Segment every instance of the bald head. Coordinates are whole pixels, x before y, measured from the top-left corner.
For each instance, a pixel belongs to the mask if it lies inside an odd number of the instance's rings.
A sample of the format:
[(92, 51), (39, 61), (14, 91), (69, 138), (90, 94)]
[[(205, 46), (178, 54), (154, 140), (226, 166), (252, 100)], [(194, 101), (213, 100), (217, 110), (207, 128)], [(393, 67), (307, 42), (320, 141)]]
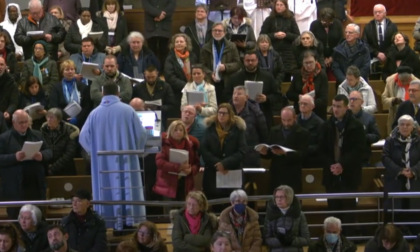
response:
[(311, 95), (306, 94), (299, 97), (299, 109), (300, 113), (304, 115), (306, 117), (310, 116), (314, 108), (315, 108), (314, 99)]
[(288, 106), (284, 108), (283, 108), (281, 112), (281, 118), (282, 126), (286, 129), (290, 129), (296, 122), (296, 114), (294, 109), (292, 106)]
[(181, 108), (181, 120), (187, 128), (194, 123), (194, 122), (196, 115), (196, 110), (194, 106), (190, 105), (186, 105)]
[(136, 111), (145, 111), (145, 104), (143, 100), (139, 98), (136, 97), (131, 100), (129, 105)]
[(21, 134), (25, 134), (29, 126), (30, 117), (29, 116), (24, 110), (16, 110), (13, 114), (12, 119), (13, 127), (17, 132)]

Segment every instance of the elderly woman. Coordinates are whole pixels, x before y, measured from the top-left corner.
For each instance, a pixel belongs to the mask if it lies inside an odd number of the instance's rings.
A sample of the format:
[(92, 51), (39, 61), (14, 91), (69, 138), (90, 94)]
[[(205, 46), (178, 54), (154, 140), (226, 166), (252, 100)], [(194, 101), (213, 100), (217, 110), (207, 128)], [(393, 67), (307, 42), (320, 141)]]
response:
[[(175, 120), (169, 125), (167, 133), (162, 133), (162, 149), (156, 156), (156, 165), (157, 167), (156, 182), (153, 188), (153, 191), (158, 194), (171, 199), (182, 201), (188, 193), (194, 189), (194, 175), (197, 174), (200, 166), (200, 162), (198, 153), (199, 147), (198, 139), (193, 136), (188, 135), (186, 128), (181, 120)], [(180, 150), (187, 151), (189, 157), (185, 157), (185, 161), (181, 163), (171, 160), (171, 152), (174, 150)]]
[(293, 70), (296, 69), (296, 61), (292, 51), (292, 44), (294, 40), (298, 37), (300, 33), (299, 29), (292, 12), (289, 9), (287, 0), (274, 0), (273, 3), (273, 10), (270, 15), (270, 16), (265, 19), (263, 25), (262, 25), (260, 34), (267, 34), (270, 38), (272, 42), (274, 49), (279, 53), (282, 58), (285, 67), (285, 71), (286, 75), (284, 80), (289, 82)]
[(144, 72), (150, 65), (154, 65), (159, 70), (160, 65), (158, 60), (152, 51), (148, 47), (143, 44), (145, 40), (143, 36), (140, 32), (133, 31), (128, 35), (127, 40), (129, 47), (124, 50), (118, 55), (117, 60), (119, 68), (119, 71), (131, 77), (135, 78), (144, 79)]
[(341, 220), (335, 217), (331, 216), (332, 217), (327, 217), (324, 221), (323, 230), (324, 228), (324, 234), (315, 242), (309, 245), (308, 252), (326, 252), (330, 251), (339, 252), (356, 252), (357, 246), (352, 242), (347, 239), (342, 233)]
[(392, 38), (394, 44), (390, 48), (386, 53), (387, 60), (383, 69), (383, 74), (382, 79), (385, 80), (389, 76), (395, 73), (399, 66), (410, 66), (413, 70), (413, 74), (418, 78), (420, 78), (420, 60), (417, 54), (411, 48), (409, 44), (409, 40), (408, 36), (398, 31)]
[[(382, 161), (385, 168), (385, 180), (384, 187), (387, 192), (403, 192), (420, 191), (420, 184), (417, 178), (420, 176), (420, 140), (418, 134), (417, 125), (412, 117), (408, 115), (404, 115), (398, 118), (398, 126), (394, 128), (390, 136), (386, 140), (383, 150), (383, 156)], [(413, 198), (408, 199), (394, 199), (393, 201), (395, 209), (420, 207), (419, 199)], [(389, 205), (392, 202), (388, 202)]]
[(216, 229), (217, 223), (217, 218), (214, 214), (210, 214), (207, 212), (208, 208), (208, 204), (207, 199), (203, 192), (199, 191), (192, 191), (187, 194), (185, 207), (173, 214), (174, 218), (174, 221), (172, 233), (172, 241), (174, 252), (194, 252), (209, 251), (211, 237)]
[[(252, 19), (248, 18), (245, 9), (241, 6), (234, 6), (230, 11), (230, 19), (223, 20), (223, 23), (227, 30), (226, 38), (235, 43), (237, 50), (242, 61), (244, 56), (246, 50), (251, 50), (255, 49), (256, 43), (255, 35), (252, 26)], [(245, 38), (240, 38), (236, 35), (241, 35)]]
[(18, 229), (25, 246), (26, 252), (36, 252), (43, 251), (49, 248), (47, 236), (47, 223), (43, 219), (42, 213), (40, 209), (33, 205), (28, 204), (23, 206), (20, 210), (18, 218)]
[(265, 236), (265, 241), (272, 252), (283, 251), (294, 251), (303, 252), (303, 246), (309, 245), (310, 237), (308, 226), (305, 215), (301, 210), (300, 203), (294, 195), (294, 192), (292, 188), (286, 185), (281, 185), (274, 190), (273, 199), (270, 199), (267, 204), (266, 215), (264, 224)]
[(62, 120), (62, 113), (60, 109), (56, 108), (52, 108), (47, 111), (46, 118), (47, 122), (41, 127), (41, 131), (48, 148), (52, 150), (53, 158), (46, 164), (48, 175), (60, 176), (71, 175), (76, 175), (75, 167), (73, 159), (76, 155), (77, 145), (77, 138), (79, 134), (79, 129), (75, 126)]
[[(63, 9), (58, 5), (55, 5), (50, 7), (49, 12), (52, 15), (56, 17), (63, 26), (66, 32), (68, 32), (69, 29), (72, 24), (72, 21), (68, 19), (65, 19), (65, 17)], [(70, 56), (69, 52), (65, 49), (64, 44), (65, 43), (64, 41), (59, 44), (57, 53), (59, 54), (57, 56), (59, 60), (66, 59)]]
[(25, 248), (18, 230), (17, 229), (14, 224), (10, 223), (3, 223), (1, 224), (0, 225), (0, 252), (24, 252)]
[(230, 195), (231, 206), (222, 211), (219, 217), (219, 225), (218, 230), (230, 234), (230, 238), (232, 242), (232, 247), (233, 251), (261, 252), (262, 240), (258, 219), (259, 217), (257, 212), (247, 206), (248, 201), (248, 197), (245, 191), (239, 189), (233, 191)]
[(192, 48), (191, 39), (187, 35), (182, 33), (179, 33), (172, 36), (169, 53), (165, 61), (164, 69), (164, 73), (165, 81), (170, 84), (174, 93), (175, 101), (176, 114), (173, 116), (180, 117), (180, 113), (178, 108), (180, 107), (181, 103), (182, 92), (187, 82), (191, 81), (191, 68), (193, 64), (197, 63), (197, 57), (192, 52)]
[(358, 91), (362, 94), (364, 102), (363, 101), (362, 107), (364, 111), (371, 114), (375, 113), (377, 109), (376, 104), (374, 93), (371, 87), (367, 82), (361, 75), (360, 69), (353, 65), (348, 67), (346, 73), (346, 77), (344, 81), (339, 85), (338, 89), (337, 94), (342, 94), (348, 97), (352, 91)]
[(107, 34), (103, 31), (101, 26), (95, 22), (92, 21), (91, 12), (86, 8), (82, 8), (79, 13), (80, 18), (76, 21), (78, 22), (72, 24), (69, 29), (65, 38), (64, 45), (66, 50), (71, 54), (73, 54), (81, 52), (81, 44), (83, 38), (90, 36), (90, 32), (103, 32), (100, 37), (94, 37), (95, 47), (98, 51), (103, 52), (107, 44)]
[(212, 237), (210, 247), (212, 252), (230, 252), (234, 251), (232, 247), (232, 243), (229, 234), (225, 233), (226, 232), (216, 231)]
[(288, 90), (286, 95), (288, 99), (294, 102), (295, 111), (299, 112), (299, 99), (301, 95), (308, 94), (314, 97), (315, 107), (314, 111), (321, 119), (326, 120), (327, 115), (328, 93), (328, 79), (326, 73), (321, 69), (321, 65), (316, 58), (316, 53), (313, 51), (306, 51), (302, 57), (301, 70), (294, 75), (291, 85)]
[(48, 96), (54, 84), (59, 81), (59, 77), (56, 60), (50, 59), (48, 54), (46, 42), (42, 40), (37, 40), (33, 45), (33, 56), (29, 59), (24, 62), (21, 79), (21, 85), (23, 86), (25, 81), (30, 77), (28, 76), (34, 76), (38, 78), (40, 83), (46, 94)]
[(260, 69), (270, 72), (276, 80), (278, 85), (280, 86), (283, 80), (284, 74), (284, 67), (282, 59), (279, 54), (279, 53), (274, 50), (272, 46), (270, 37), (266, 34), (260, 34), (257, 40), (257, 45), (256, 50), (258, 58), (258, 64)]
[(136, 231), (132, 236), (131, 240), (137, 247), (137, 251), (163, 252), (167, 252), (168, 251), (167, 247), (158, 230), (155, 224), (149, 221), (146, 221), (139, 224)]
[[(60, 64), (60, 72), (63, 77), (62, 81), (55, 84), (50, 92), (49, 103), (49, 108), (59, 108), (63, 110), (70, 104), (75, 103), (81, 106), (82, 102), (82, 94), (86, 93), (82, 91), (86, 88), (86, 85), (81, 82), (77, 81), (76, 76), (76, 66), (72, 60), (66, 60)], [(79, 114), (75, 115), (70, 115), (66, 114), (63, 117), (64, 121), (68, 121), (72, 124), (77, 125), (81, 125), (77, 122), (80, 122)]]
[(229, 100), (229, 98), (225, 96), (224, 87), (225, 83), (229, 83), (229, 79), (231, 75), (239, 70), (241, 65), (239, 55), (237, 50), (235, 44), (225, 38), (226, 28), (221, 22), (213, 23), (212, 30), (212, 39), (207, 42), (202, 48), (201, 52), (200, 61), (204, 66), (207, 77), (214, 83), (216, 92), (217, 101), (218, 105)]
[(232, 170), (241, 170), (242, 166), (242, 161), (248, 148), (245, 138), (245, 133), (246, 125), (243, 119), (239, 116), (235, 116), (232, 106), (226, 102), (219, 105), (217, 110), (217, 114), (207, 118), (205, 121), (207, 126), (201, 146), (202, 157), (203, 157), (205, 164), (205, 168), (203, 178), (203, 190), (207, 196), (207, 197), (211, 199), (229, 196), (231, 190), (225, 189), (216, 188), (216, 173), (225, 174)]
[(302, 68), (303, 64), (302, 65), (304, 54), (306, 51), (310, 51), (314, 52), (315, 56), (315, 58), (322, 68), (325, 69), (323, 50), (323, 45), (319, 42), (311, 31), (303, 31), (300, 36), (297, 37), (293, 44), (292, 48), (294, 56), (296, 61), (297, 67), (297, 73)]
[[(368, 241), (365, 246), (365, 252), (389, 251), (392, 252), (406, 252), (410, 251), (410, 247), (408, 243), (404, 238), (402, 233), (397, 227), (392, 224), (386, 224), (386, 225), (379, 227), (376, 232), (375, 236)], [(414, 247), (412, 251), (417, 251)]]
[[(217, 110), (217, 100), (216, 96), (215, 87), (211, 84), (206, 81), (205, 78), (204, 66), (201, 64), (196, 64), (191, 66), (191, 73), (192, 81), (187, 83), (183, 89), (182, 92), (181, 107), (188, 105), (193, 105), (196, 110), (198, 115), (203, 117), (207, 117), (215, 114)], [(197, 103), (193, 104), (188, 98), (188, 92), (204, 92), (204, 101), (201, 103)]]

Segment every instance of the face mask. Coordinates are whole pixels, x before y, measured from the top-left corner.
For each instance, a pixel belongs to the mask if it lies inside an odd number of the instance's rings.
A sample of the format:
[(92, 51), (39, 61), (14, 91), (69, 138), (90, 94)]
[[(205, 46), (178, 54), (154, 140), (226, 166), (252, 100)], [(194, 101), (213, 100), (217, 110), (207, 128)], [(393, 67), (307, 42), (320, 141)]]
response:
[(335, 244), (338, 240), (339, 237), (338, 234), (330, 233), (326, 233), (325, 236), (325, 240), (330, 244)]
[(234, 207), (235, 212), (241, 215), (244, 214), (246, 207), (246, 205), (241, 203), (237, 203), (239, 204), (235, 204)]

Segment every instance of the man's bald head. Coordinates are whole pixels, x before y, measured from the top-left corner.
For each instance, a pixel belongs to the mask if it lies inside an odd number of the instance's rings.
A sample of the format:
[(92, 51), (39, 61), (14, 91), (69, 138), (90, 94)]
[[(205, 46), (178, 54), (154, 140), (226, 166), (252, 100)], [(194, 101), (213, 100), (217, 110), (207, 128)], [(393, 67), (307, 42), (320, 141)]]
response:
[(129, 105), (136, 111), (144, 111), (145, 109), (145, 104), (143, 100), (139, 98), (136, 97), (131, 100)]
[(23, 110), (16, 110), (13, 114), (12, 119), (13, 127), (17, 132), (24, 135), (29, 127), (30, 118), (28, 114)]

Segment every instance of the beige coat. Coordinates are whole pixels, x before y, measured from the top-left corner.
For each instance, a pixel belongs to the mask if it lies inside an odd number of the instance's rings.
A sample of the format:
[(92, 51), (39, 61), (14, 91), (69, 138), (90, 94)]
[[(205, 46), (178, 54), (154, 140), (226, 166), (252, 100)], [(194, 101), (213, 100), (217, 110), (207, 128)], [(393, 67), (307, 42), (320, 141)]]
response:
[(259, 225), (258, 219), (259, 217), (257, 212), (252, 209), (248, 207), (246, 208), (247, 220), (242, 240), (242, 244), (239, 244), (239, 241), (230, 219), (229, 214), (232, 210), (232, 205), (222, 211), (219, 217), (219, 226), (218, 230), (230, 233), (232, 244), (232, 250), (235, 252), (261, 252), (262, 242), (262, 237)]

